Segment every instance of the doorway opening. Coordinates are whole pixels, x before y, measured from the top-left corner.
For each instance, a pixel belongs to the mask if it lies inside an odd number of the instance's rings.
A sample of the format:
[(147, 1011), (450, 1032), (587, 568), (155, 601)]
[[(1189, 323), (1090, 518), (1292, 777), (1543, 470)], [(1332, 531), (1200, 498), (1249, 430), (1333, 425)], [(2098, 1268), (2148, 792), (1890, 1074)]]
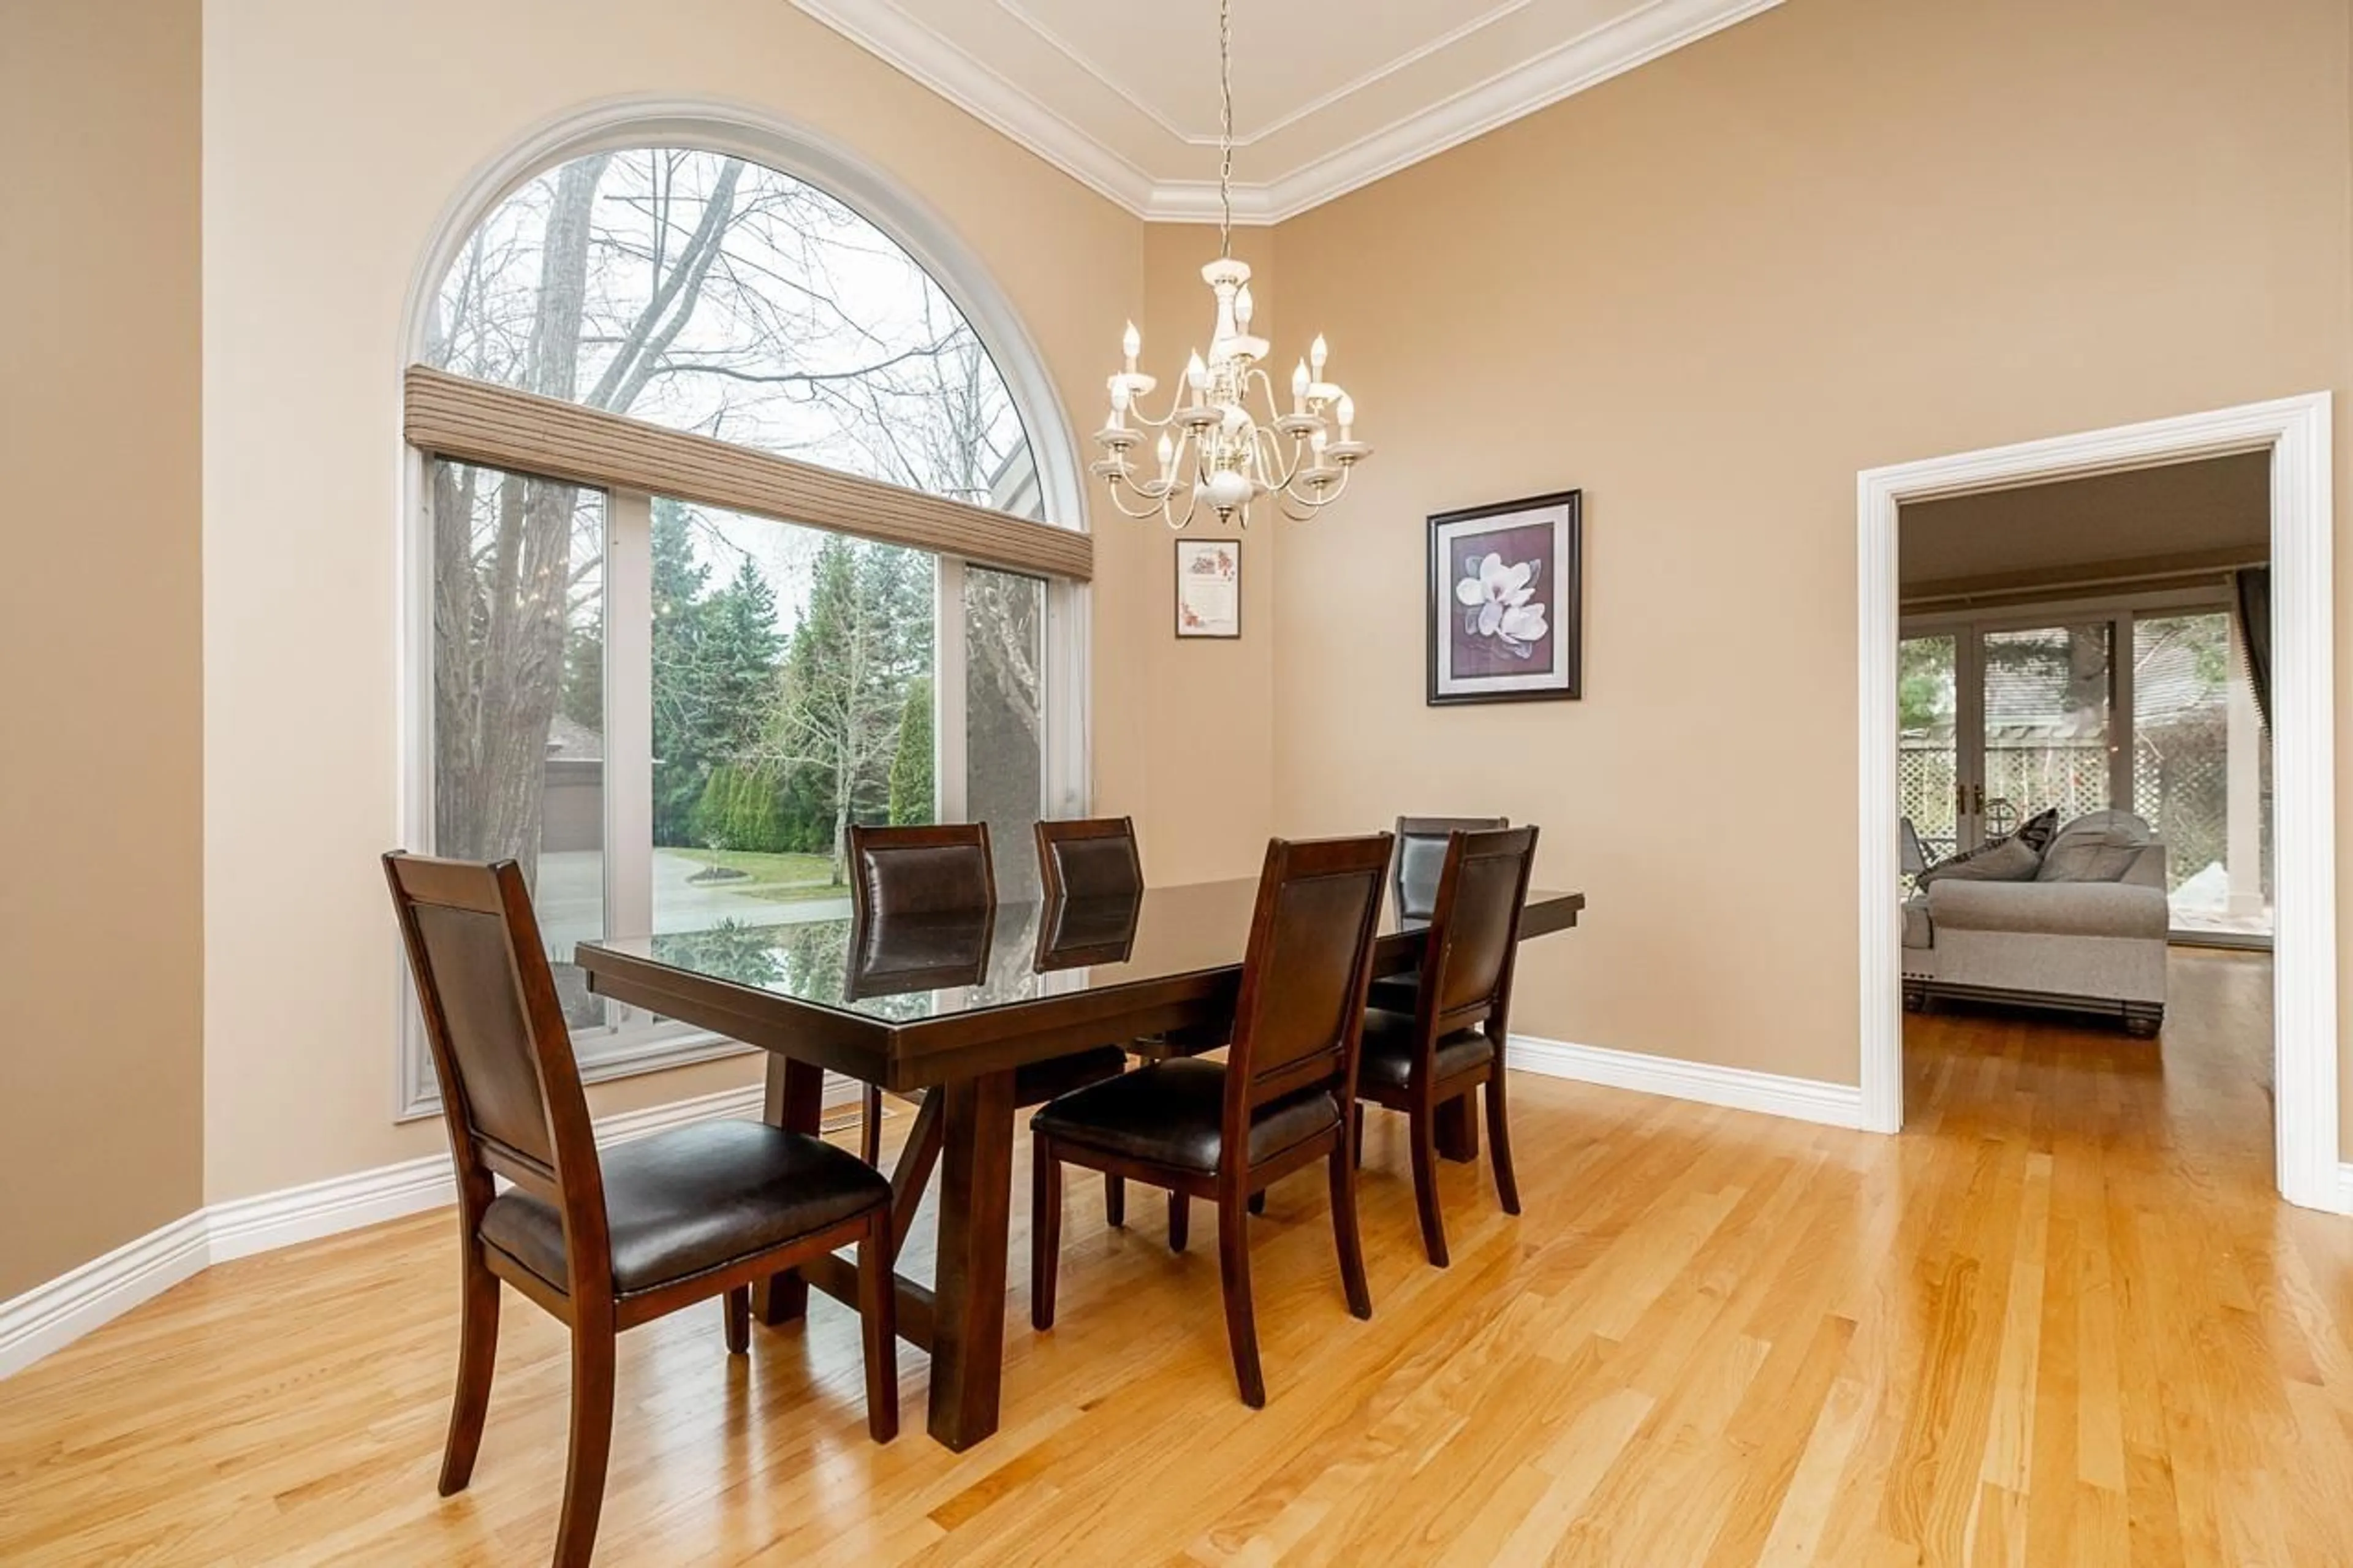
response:
[[(2328, 398), (2326, 394), (1870, 470), (1859, 477), (1863, 1122), (1891, 1133), (1904, 1125), (1903, 1005), (1927, 993), (2076, 1003), (2146, 1031), (2161, 1016), (2168, 942), (2272, 946), (2274, 1166), (2281, 1194), (2305, 1207), (2345, 1208), (2337, 1156)], [(2137, 882), (2141, 891), (2076, 899), (2068, 932), (2035, 931), (1992, 884), (1944, 902), (1952, 928), (1933, 960), (1906, 950), (1905, 880), (1932, 859), (1970, 852), (2026, 866), (2071, 822), (2096, 831), (2072, 843), (2064, 878)], [(1983, 557), (1989, 528), (1967, 526), (1995, 492), (2059, 491), (2096, 476), (2125, 498), (2116, 510), (2124, 542), (2066, 541), (2031, 516), (2012, 521), (2024, 559), (1996, 566)], [(2167, 539), (2163, 510), (2131, 500), (2135, 486), (2180, 485), (2193, 476), (2261, 495), (2239, 538)], [(2247, 637), (2264, 634), (2269, 681), (2245, 675)], [(1905, 560), (1903, 537), (1917, 524), (1927, 559)], [(2106, 930), (2107, 905), (2132, 906), (2124, 924)], [(2266, 758), (2260, 710), (2268, 701), (2272, 744)], [(1939, 542), (1976, 557), (1936, 560)], [(2005, 968), (2003, 943), (2031, 963)]]

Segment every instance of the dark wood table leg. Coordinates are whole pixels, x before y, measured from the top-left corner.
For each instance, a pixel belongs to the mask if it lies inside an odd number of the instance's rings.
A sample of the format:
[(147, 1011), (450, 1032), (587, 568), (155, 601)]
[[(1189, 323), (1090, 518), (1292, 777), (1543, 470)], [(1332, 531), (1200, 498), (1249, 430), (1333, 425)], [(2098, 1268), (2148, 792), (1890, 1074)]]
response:
[(997, 1429), (1004, 1347), (1014, 1100), (1012, 1074), (1001, 1072), (945, 1084), (930, 1091), (941, 1105), (943, 1140), (934, 1323), (928, 1426), (931, 1436), (951, 1449), (962, 1451)]
[(1436, 1150), (1441, 1158), (1459, 1163), (1476, 1162), (1479, 1152), (1479, 1136), (1472, 1094), (1466, 1094), (1439, 1104), (1434, 1130)]
[[(814, 1135), (820, 1131), (824, 1072), (818, 1067), (772, 1054), (767, 1060), (764, 1115), (769, 1124)], [(806, 1316), (808, 1283), (796, 1271), (785, 1271), (754, 1285), (753, 1312), (763, 1324), (778, 1324)]]

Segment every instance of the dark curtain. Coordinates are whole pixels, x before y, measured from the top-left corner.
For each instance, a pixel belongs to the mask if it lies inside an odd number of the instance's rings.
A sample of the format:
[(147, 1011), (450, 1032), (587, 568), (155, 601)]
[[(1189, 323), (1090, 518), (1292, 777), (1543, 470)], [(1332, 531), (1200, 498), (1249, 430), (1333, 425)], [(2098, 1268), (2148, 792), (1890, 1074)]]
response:
[(2271, 572), (2268, 566), (2244, 568), (2233, 574), (2234, 608), (2247, 673), (2256, 704), (2266, 731), (2270, 723), (2269, 701), (2272, 665)]

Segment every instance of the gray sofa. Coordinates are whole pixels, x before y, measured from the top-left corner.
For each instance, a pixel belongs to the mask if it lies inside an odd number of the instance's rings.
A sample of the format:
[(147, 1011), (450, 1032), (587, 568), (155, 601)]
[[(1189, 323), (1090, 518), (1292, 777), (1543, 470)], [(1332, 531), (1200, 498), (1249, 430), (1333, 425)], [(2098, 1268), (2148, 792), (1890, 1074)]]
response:
[(2140, 818), (2125, 812), (2101, 812), (2068, 823), (2037, 858), (2032, 879), (1971, 879), (1965, 869), (1929, 870), (1923, 888), (1904, 904), (1903, 976), (1905, 1006), (1919, 1011), (1939, 998), (1970, 999), (2096, 1014), (2120, 1019), (2134, 1037), (2152, 1037), (2161, 1026), (2165, 1008), (2167, 943), (2169, 929), (2165, 847)]

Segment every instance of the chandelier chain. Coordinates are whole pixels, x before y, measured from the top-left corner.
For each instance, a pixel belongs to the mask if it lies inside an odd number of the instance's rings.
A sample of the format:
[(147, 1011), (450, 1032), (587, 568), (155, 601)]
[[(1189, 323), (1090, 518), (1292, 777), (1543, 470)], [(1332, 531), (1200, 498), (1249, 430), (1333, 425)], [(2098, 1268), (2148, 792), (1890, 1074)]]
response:
[(1220, 258), (1231, 258), (1230, 235), (1232, 219), (1230, 184), (1233, 151), (1233, 114), (1231, 79), (1231, 0), (1220, 0), (1219, 32), (1219, 76), (1221, 100), (1221, 157), (1219, 177), (1220, 221)]

